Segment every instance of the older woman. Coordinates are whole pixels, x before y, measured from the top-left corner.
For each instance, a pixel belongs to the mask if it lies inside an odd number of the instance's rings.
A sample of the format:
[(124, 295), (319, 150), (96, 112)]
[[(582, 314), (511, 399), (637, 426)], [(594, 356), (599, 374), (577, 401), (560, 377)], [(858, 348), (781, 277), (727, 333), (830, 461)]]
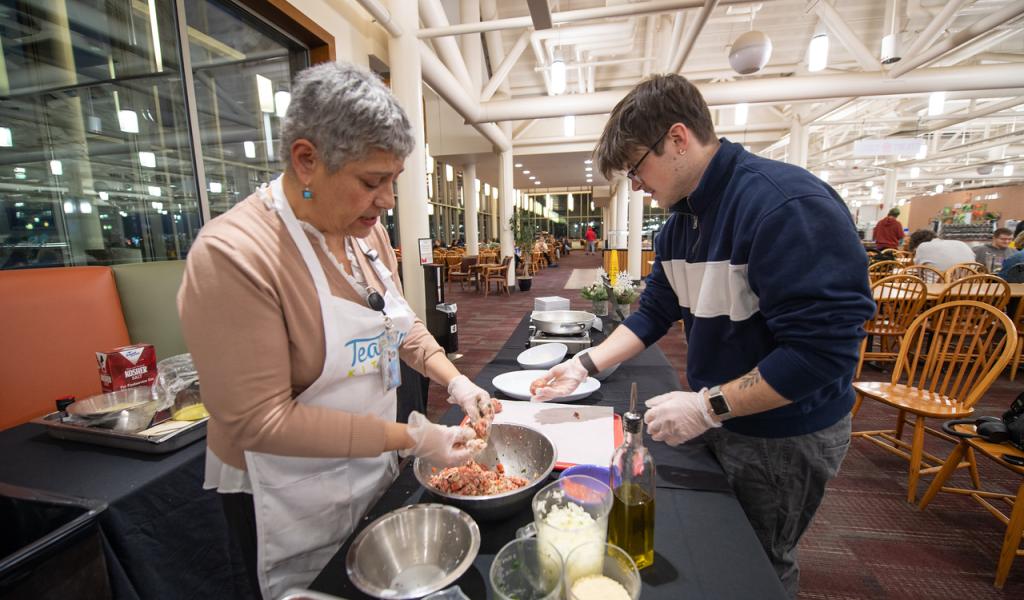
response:
[(459, 404), (475, 420), (490, 396), (458, 372), (403, 299), (395, 272), (396, 260), (378, 216), (396, 205), (391, 187), (414, 143), (407, 115), (375, 75), (350, 65), (330, 62), (300, 72), (292, 87), (292, 100), (281, 127), (280, 153), (285, 173), (204, 227), (191, 251), (178, 301), (184, 335), (203, 384), (203, 399), (210, 413), (205, 487), (220, 491), (231, 531), (244, 550), (252, 581), (266, 598), (279, 598), (288, 587), (308, 585), (375, 500), (392, 481), (396, 472), (395, 450), (447, 465), (464, 463), (472, 456), (464, 443), (474, 436), (468, 428), (442, 427), (413, 412), (408, 425), (395, 422), (399, 358), (448, 389), (450, 402)]

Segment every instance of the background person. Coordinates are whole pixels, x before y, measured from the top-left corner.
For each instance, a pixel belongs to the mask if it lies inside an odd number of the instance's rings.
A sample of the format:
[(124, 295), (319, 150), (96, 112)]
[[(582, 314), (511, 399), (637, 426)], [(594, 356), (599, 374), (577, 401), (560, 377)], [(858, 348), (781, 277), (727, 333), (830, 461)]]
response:
[[(850, 410), (855, 399), (851, 384), (865, 322), (875, 311), (868, 284), (866, 256), (847, 207), (829, 186), (804, 169), (752, 155), (740, 145), (716, 137), (710, 111), (696, 87), (679, 75), (664, 75), (644, 80), (613, 109), (594, 156), (608, 179), (617, 170), (626, 170), (634, 190), (649, 192), (671, 214), (655, 241), (655, 260), (637, 310), (599, 346), (552, 369), (534, 383), (534, 400), (549, 400), (569, 393), (588, 375), (629, 359), (660, 339), (682, 318), (688, 342), (687, 377), (691, 392), (673, 392), (648, 399), (645, 417), (652, 439), (678, 445), (702, 435), (716, 456), (788, 594), (795, 597), (799, 586), (795, 549), (821, 501), (828, 481), (836, 475), (850, 441)], [(814, 261), (792, 260), (795, 247)]]
[(396, 259), (379, 216), (395, 205), (392, 186), (415, 142), (405, 113), (375, 75), (349, 64), (323, 63), (299, 73), (292, 86), (292, 99), (281, 127), (280, 153), (285, 173), (203, 227), (189, 255), (178, 301), (184, 336), (201, 379), (203, 400), (209, 411), (205, 488), (220, 491), (231, 534), (241, 546), (252, 584), (267, 600), (279, 598), (289, 587), (307, 587), (396, 474), (395, 449), (445, 465), (464, 463), (471, 457), (463, 442), (475, 436), (468, 428), (442, 427), (413, 412), (408, 425), (396, 422), (396, 378), (398, 357), (450, 390), (450, 402), (459, 403), (473, 419), (490, 396), (459, 373), (402, 297)]
[(991, 242), (973, 248), (975, 260), (983, 265), (991, 272), (998, 272), (1001, 268), (1002, 263), (1016, 251), (1009, 246), (1013, 240), (1013, 232), (1007, 228), (997, 228), (993, 233)]
[(927, 265), (944, 272), (955, 265), (975, 261), (975, 255), (968, 244), (958, 240), (946, 240), (938, 238), (933, 231), (926, 229), (920, 229), (912, 234), (908, 243), (908, 250), (914, 253), (914, 264)]
[(880, 251), (890, 249), (897, 249), (901, 244), (904, 234), (902, 223), (896, 219), (900, 213), (899, 208), (894, 207), (888, 211), (887, 216), (878, 221), (874, 229), (873, 234), (876, 248)]

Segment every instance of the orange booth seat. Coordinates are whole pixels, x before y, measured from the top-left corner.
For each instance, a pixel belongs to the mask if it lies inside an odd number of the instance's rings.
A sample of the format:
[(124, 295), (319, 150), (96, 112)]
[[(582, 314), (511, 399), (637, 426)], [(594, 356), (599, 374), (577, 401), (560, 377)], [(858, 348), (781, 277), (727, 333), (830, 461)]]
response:
[(0, 312), (3, 316), (4, 328), (3, 333), (4, 351), (0, 361), (0, 431), (55, 410), (55, 399), (69, 395), (81, 398), (100, 393), (101, 389), (95, 352), (128, 345), (130, 340), (113, 272), (110, 267), (89, 266), (0, 271)]

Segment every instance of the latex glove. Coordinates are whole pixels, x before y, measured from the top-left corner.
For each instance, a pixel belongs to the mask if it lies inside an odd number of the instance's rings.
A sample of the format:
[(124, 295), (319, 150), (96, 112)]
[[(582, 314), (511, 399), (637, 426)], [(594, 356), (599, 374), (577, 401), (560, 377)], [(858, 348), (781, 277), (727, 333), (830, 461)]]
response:
[(447, 402), (461, 407), (472, 422), (478, 421), (485, 412), (489, 409), (491, 401), (491, 395), (481, 388), (471, 382), (466, 375), (457, 375), (448, 385), (449, 396)]
[(573, 357), (572, 359), (555, 366), (546, 372), (543, 376), (532, 382), (530, 386), (531, 396), (531, 401), (540, 402), (545, 402), (569, 395), (586, 380), (588, 373), (577, 357)]
[(422, 413), (414, 411), (410, 414), (406, 432), (415, 442), (412, 448), (400, 450), (400, 455), (404, 456), (413, 455), (425, 460), (435, 466), (445, 467), (463, 465), (473, 458), (474, 451), (467, 447), (466, 442), (477, 437), (472, 429), (462, 426), (444, 426), (430, 422)]
[(672, 392), (654, 397), (644, 402), (649, 409), (645, 412), (644, 419), (652, 439), (674, 445), (682, 444), (700, 435), (711, 428), (721, 427), (721, 422), (712, 418), (706, 398), (707, 387), (699, 392)]

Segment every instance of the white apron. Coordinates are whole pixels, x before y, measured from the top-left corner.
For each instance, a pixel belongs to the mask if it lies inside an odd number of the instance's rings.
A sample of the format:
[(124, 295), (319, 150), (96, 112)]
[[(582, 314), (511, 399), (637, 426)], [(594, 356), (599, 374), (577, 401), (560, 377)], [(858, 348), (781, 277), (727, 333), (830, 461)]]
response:
[[(394, 451), (371, 458), (317, 458), (291, 457), (248, 451), (244, 453), (253, 491), (257, 533), (257, 568), (261, 592), (265, 600), (277, 599), (290, 587), (307, 587), (351, 533), (356, 523), (393, 480), (397, 471)], [(326, 351), (324, 368), (318, 379), (296, 398), (296, 402), (359, 414), (372, 414), (394, 422), (397, 410), (396, 390), (385, 391), (377, 359), (384, 330), (384, 317), (379, 311), (331, 295), (326, 275), (301, 224), (290, 209), (279, 178), (269, 185), (274, 205), (299, 250), (314, 281), (323, 317)], [(385, 310), (403, 340), (414, 322), (414, 314), (392, 283), (390, 273), (378, 259), (370, 261), (386, 287)], [(306, 224), (320, 240), (321, 235)]]

